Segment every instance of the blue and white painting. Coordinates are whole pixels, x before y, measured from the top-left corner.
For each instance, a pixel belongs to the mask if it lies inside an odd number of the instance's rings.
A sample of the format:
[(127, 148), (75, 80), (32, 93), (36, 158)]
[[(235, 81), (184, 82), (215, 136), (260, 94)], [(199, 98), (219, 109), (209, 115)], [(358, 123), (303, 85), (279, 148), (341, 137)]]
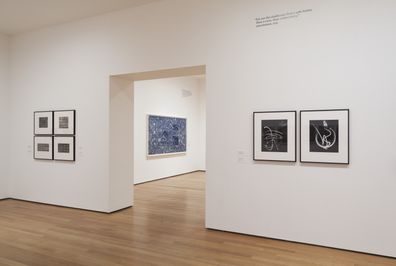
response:
[(186, 146), (187, 142), (186, 133), (186, 118), (168, 117), (164, 116), (148, 115), (148, 156), (155, 155), (178, 153), (182, 153), (186, 152)]

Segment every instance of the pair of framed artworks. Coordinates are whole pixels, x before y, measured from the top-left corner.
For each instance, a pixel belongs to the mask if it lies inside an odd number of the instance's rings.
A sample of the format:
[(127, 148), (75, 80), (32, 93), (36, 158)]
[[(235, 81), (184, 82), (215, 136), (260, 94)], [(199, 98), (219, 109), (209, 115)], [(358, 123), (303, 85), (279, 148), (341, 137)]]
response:
[(40, 111), (34, 112), (34, 159), (46, 160), (75, 161), (75, 110), (62, 110), (60, 111)]
[[(349, 109), (334, 109), (332, 110), (304, 110), (300, 111), (300, 162), (305, 163), (320, 163), (343, 164), (349, 164)], [(281, 161), (296, 162), (297, 152), (296, 144), (297, 134), (297, 111), (268, 111), (266, 112), (254, 112), (253, 115), (253, 147), (253, 159), (257, 161)]]

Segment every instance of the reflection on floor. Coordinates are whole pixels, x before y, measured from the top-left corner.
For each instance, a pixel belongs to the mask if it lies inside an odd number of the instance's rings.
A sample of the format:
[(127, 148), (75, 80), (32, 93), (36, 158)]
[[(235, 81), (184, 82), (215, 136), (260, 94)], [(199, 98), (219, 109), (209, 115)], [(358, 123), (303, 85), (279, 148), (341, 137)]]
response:
[(310, 265), (355, 266), (369, 266), (396, 265), (396, 260), (350, 252), (229, 233), (204, 229), (204, 173), (198, 172), (135, 186), (135, 206), (131, 208), (110, 215), (12, 200), (0, 201), (0, 265), (153, 265), (276, 265), (305, 266)]

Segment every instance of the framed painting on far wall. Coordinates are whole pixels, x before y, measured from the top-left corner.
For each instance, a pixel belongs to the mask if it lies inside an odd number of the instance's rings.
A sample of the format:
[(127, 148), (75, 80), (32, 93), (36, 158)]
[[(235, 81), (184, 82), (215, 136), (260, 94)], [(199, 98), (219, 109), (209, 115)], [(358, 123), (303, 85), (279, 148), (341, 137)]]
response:
[(343, 164), (349, 164), (349, 109), (334, 109), (332, 110), (306, 110), (300, 111), (300, 161), (303, 163), (320, 163)]
[(262, 112), (253, 112), (253, 159), (256, 161), (275, 161), (296, 162), (296, 111), (266, 111)]
[(148, 130), (147, 134), (148, 139), (147, 150), (147, 156), (151, 157), (152, 156), (168, 155), (177, 154), (185, 154), (187, 150), (187, 119), (185, 118), (165, 116), (153, 115), (148, 115), (147, 118)]

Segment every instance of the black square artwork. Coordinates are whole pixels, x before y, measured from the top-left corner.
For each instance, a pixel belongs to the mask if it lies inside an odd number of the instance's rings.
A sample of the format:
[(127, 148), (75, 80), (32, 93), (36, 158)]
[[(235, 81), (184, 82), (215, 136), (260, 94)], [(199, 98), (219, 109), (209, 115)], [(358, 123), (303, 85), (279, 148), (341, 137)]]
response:
[(288, 152), (288, 122), (285, 118), (284, 120), (261, 120), (261, 137), (262, 141), (261, 150), (263, 152)]
[(48, 128), (48, 117), (39, 117), (39, 128)]
[(47, 143), (38, 143), (37, 146), (37, 151), (42, 152), (49, 152), (50, 150), (50, 145)]
[(68, 129), (69, 127), (69, 117), (65, 116), (61, 116), (63, 117), (59, 117), (59, 128), (64, 129)]
[(310, 128), (310, 152), (339, 153), (339, 120), (309, 120)]
[(58, 146), (58, 152), (61, 153), (70, 153), (70, 145), (67, 143), (59, 143)]

